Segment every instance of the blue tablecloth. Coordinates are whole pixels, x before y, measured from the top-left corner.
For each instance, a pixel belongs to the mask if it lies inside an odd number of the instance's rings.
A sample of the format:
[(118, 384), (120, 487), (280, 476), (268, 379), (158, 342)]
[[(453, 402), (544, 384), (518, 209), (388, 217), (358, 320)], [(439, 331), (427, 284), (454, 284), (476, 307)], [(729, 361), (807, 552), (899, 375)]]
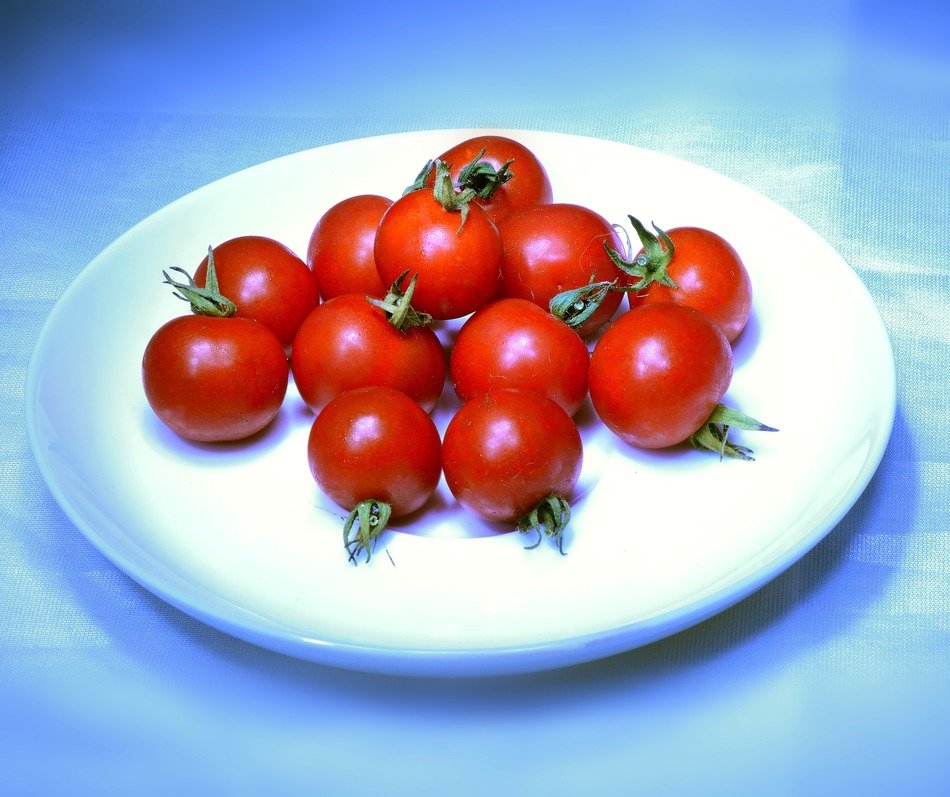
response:
[[(536, 3), (373, 5), (208, 3), (127, 4), (104, 0), (49, 8), (17, 3), (3, 12), (0, 124), (0, 562), (0, 792), (7, 794), (410, 794), (424, 790), (441, 794), (894, 794), (950, 794), (950, 516), (948, 512), (950, 343), (950, 24), (944, 3), (815, 2), (756, 5), (596, 1), (556, 10)], [(167, 203), (237, 169), (301, 149), (372, 134), (427, 128), (484, 126), (553, 130), (602, 137), (662, 151), (716, 169), (772, 198), (816, 228), (858, 272), (879, 307), (893, 343), (898, 375), (898, 407), (892, 438), (875, 478), (846, 518), (802, 560), (739, 605), (676, 636), (607, 660), (532, 676), (448, 681), (370, 676), (304, 663), (239, 642), (171, 608), (122, 574), (72, 526), (51, 496), (32, 458), (24, 426), (24, 379), (34, 340), (53, 305), (89, 260), (127, 229)], [(822, 286), (790, 284), (789, 301), (800, 306), (803, 324), (835, 324), (809, 315), (808, 295)], [(109, 356), (105, 339), (89, 358)]]

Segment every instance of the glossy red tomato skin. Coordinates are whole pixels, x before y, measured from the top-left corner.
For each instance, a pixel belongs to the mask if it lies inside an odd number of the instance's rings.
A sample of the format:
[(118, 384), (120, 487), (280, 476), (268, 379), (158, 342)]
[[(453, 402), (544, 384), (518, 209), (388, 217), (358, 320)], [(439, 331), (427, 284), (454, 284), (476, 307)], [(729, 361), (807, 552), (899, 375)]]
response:
[(542, 499), (553, 494), (568, 499), (579, 477), (583, 461), (582, 442), (577, 428), (571, 419), (554, 401), (535, 391), (514, 389), (499, 389), (476, 397), (462, 406), (446, 427), (443, 440), (443, 469), (449, 488), (458, 501), (469, 510), (488, 521), (517, 521), (531, 511)]
[[(563, 202), (538, 206), (514, 213), (505, 218), (498, 227), (502, 242), (501, 285), (499, 296), (527, 299), (547, 310), (553, 296), (563, 291), (583, 286), (591, 280), (626, 282), (626, 275), (616, 267), (604, 250), (605, 241), (616, 250), (620, 245), (619, 238), (609, 222), (594, 211), (579, 205)], [(586, 339), (604, 325), (619, 307), (623, 294), (617, 291), (609, 294), (595, 313), (578, 328), (578, 333)]]
[(457, 184), (460, 172), (484, 149), (482, 160), (498, 170), (509, 160), (514, 159), (510, 167), (513, 176), (499, 187), (488, 200), (476, 200), (486, 212), (493, 223), (497, 223), (510, 212), (540, 204), (553, 202), (552, 184), (546, 170), (536, 155), (524, 145), (510, 138), (497, 135), (479, 135), (458, 143), (440, 155), (439, 159), (449, 164), (452, 180)]
[(288, 366), (284, 349), (274, 334), (258, 322), (240, 317), (222, 318), (188, 315), (173, 319), (158, 329), (147, 344), (142, 363), (143, 385), (148, 403), (159, 418), (180, 437), (197, 442), (223, 442), (243, 439), (260, 431), (274, 419), (285, 397), (288, 381)]
[[(300, 324), (319, 301), (319, 287), (313, 273), (304, 262), (282, 243), (264, 236), (248, 235), (230, 239), (214, 247), (215, 269), (221, 293), (235, 303), (238, 316), (257, 320), (272, 330), (285, 348), (289, 348)], [(207, 273), (207, 256), (195, 272), (194, 281), (204, 287)]]
[(586, 400), (589, 353), (585, 344), (569, 326), (532, 302), (523, 299), (505, 298), (488, 304), (467, 319), (459, 331), (452, 348), (450, 360), (450, 373), (456, 395), (464, 402), (495, 389), (508, 387), (535, 390), (548, 396), (572, 417)]
[(652, 283), (641, 296), (631, 297), (631, 305), (659, 302), (671, 302), (688, 305), (702, 312), (717, 324), (730, 342), (734, 341), (745, 327), (751, 313), (752, 301), (751, 280), (740, 256), (731, 244), (715, 232), (697, 227), (680, 227), (666, 231), (674, 245), (674, 253), (666, 271), (677, 285), (675, 289), (659, 283)]
[(701, 427), (728, 389), (733, 371), (732, 349), (720, 329), (699, 311), (682, 305), (651, 303), (630, 311), (617, 318), (599, 339), (592, 354), (589, 378), (589, 392), (595, 411), (607, 427), (622, 439), (634, 446), (651, 449), (666, 448), (682, 442)]
[(309, 435), (307, 455), (312, 475), (323, 492), (344, 509), (351, 510), (363, 501), (372, 499), (390, 504), (394, 518), (420, 510), (436, 489), (441, 473), (441, 443), (436, 425), (414, 400), (391, 388), (377, 386), (348, 391), (327, 404), (314, 421)]
[(371, 304), (363, 294), (345, 294), (330, 299), (314, 309), (301, 326), (294, 341), (290, 361), (295, 384), (303, 400), (313, 411), (318, 412), (331, 400), (347, 390), (374, 385), (384, 385), (397, 389), (413, 398), (429, 413), (434, 409), (443, 390), (446, 372), (445, 354), (434, 331), (428, 327), (417, 327), (399, 331), (388, 321), (384, 312)]
[(488, 301), (497, 291), (501, 246), (497, 230), (479, 206), (470, 203), (468, 215), (463, 226), (460, 212), (445, 210), (430, 191), (422, 189), (402, 196), (384, 213), (377, 231), (374, 252), (378, 271), (384, 284), (391, 285), (406, 270), (419, 276), (412, 302), (416, 309), (441, 320), (458, 318), (473, 312)]
[(383, 215), (393, 203), (391, 199), (377, 195), (364, 194), (346, 198), (328, 209), (316, 223), (308, 243), (307, 262), (316, 276), (323, 300), (349, 293), (360, 293), (381, 298), (386, 295), (387, 287), (379, 277), (373, 254), (376, 230)]

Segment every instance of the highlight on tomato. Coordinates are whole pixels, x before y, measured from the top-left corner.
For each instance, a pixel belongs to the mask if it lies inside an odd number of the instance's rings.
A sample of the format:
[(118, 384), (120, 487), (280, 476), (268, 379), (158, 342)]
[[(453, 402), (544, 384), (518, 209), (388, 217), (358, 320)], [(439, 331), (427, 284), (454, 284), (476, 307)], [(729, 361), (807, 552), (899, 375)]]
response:
[(293, 377), (302, 399), (314, 412), (318, 412), (331, 400), (347, 390), (374, 385), (385, 385), (405, 393), (418, 402), (427, 413), (434, 409), (443, 390), (446, 371), (446, 360), (440, 341), (431, 327), (432, 317), (418, 312), (412, 306), (416, 276), (403, 291), (404, 273), (396, 281), (382, 300), (355, 293), (336, 296), (316, 307), (303, 322), (294, 340), (290, 360)]
[(720, 403), (730, 384), (733, 372), (732, 350), (724, 334), (708, 317), (691, 307), (670, 303), (651, 303), (636, 308), (618, 317), (598, 340), (592, 352), (589, 376), (589, 394), (596, 413), (609, 429), (630, 445), (648, 449), (666, 448), (689, 440), (697, 448), (740, 459), (752, 459), (751, 450), (728, 440), (730, 428), (768, 432), (776, 430)]
[(359, 293), (380, 298), (386, 295), (387, 289), (378, 273), (374, 256), (376, 230), (383, 215), (394, 202), (389, 198), (372, 194), (363, 194), (346, 198), (329, 208), (316, 223), (310, 237), (307, 250), (307, 262), (318, 280), (321, 297), (325, 300), (348, 293)]
[(328, 403), (316, 417), (309, 433), (307, 454), (311, 472), (319, 488), (338, 505), (349, 512), (343, 527), (344, 544), (349, 560), (355, 563), (361, 554), (369, 561), (379, 538), (391, 519), (408, 515), (422, 508), (434, 492), (441, 476), (441, 443), (438, 430), (430, 417), (413, 399), (390, 387), (372, 386), (345, 392)]
[(570, 498), (582, 469), (583, 449), (579, 431), (567, 413), (553, 400), (535, 391), (503, 387), (478, 396), (462, 406), (446, 426), (443, 441), (443, 471), (450, 491), (465, 508), (486, 520), (513, 522), (520, 533), (537, 535), (534, 549), (546, 535), (564, 553), (564, 533), (571, 517)]
[(704, 228), (688, 226), (673, 228), (666, 232), (653, 224), (656, 234), (649, 232), (636, 217), (629, 215), (629, 219), (643, 247), (633, 259), (626, 259), (617, 251), (607, 246), (607, 252), (618, 267), (630, 276), (631, 287), (637, 292), (630, 296), (631, 305), (660, 302), (671, 302), (692, 307), (707, 315), (722, 330), (728, 341), (734, 342), (746, 325), (752, 310), (752, 288), (747, 269), (736, 250), (720, 235)]
[[(268, 237), (256, 235), (244, 235), (224, 241), (212, 249), (220, 292), (235, 302), (238, 316), (256, 320), (271, 329), (288, 352), (298, 328), (307, 314), (319, 303), (319, 287), (311, 269), (285, 245)], [(194, 282), (199, 286), (206, 286), (208, 263), (207, 256), (199, 265), (194, 275)]]
[(464, 322), (452, 346), (449, 368), (454, 391), (462, 403), (492, 390), (506, 387), (536, 390), (551, 398), (571, 417), (579, 411), (587, 396), (587, 377), (590, 357), (587, 347), (575, 331), (564, 321), (530, 301), (517, 298), (503, 298), (482, 307)]
[(172, 319), (156, 331), (147, 344), (142, 360), (142, 380), (147, 401), (159, 419), (182, 438), (197, 442), (222, 442), (244, 439), (262, 430), (275, 418), (284, 399), (288, 383), (288, 364), (283, 344), (271, 330), (259, 322), (236, 315), (235, 303), (221, 294), (217, 282), (213, 255), (209, 252), (207, 284), (200, 287), (182, 268), (173, 268), (187, 277), (187, 282), (175, 281), (164, 271), (165, 282), (176, 289), (176, 296), (189, 302), (193, 314)]

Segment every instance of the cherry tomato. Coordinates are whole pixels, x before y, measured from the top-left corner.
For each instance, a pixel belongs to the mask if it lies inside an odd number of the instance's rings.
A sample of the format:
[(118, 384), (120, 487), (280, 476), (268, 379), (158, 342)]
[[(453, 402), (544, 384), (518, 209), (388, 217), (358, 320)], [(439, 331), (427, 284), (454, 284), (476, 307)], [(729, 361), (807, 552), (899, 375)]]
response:
[[(501, 285), (500, 295), (530, 300), (547, 310), (552, 299), (561, 292), (580, 287), (592, 281), (598, 282), (617, 280), (619, 284), (626, 282), (626, 275), (614, 264), (604, 248), (605, 242), (616, 249), (620, 243), (615, 231), (605, 219), (594, 211), (575, 204), (556, 203), (538, 206), (509, 215), (498, 225), (502, 242)], [(589, 337), (607, 322), (619, 306), (623, 295), (618, 292), (609, 292), (599, 307), (577, 330), (582, 337)]]
[(572, 420), (553, 400), (535, 391), (504, 388), (482, 394), (462, 406), (446, 427), (443, 444), (443, 469), (449, 489), (461, 504), (484, 519), (492, 521), (518, 521), (518, 530), (549, 534), (561, 548), (563, 530), (570, 515), (568, 500), (581, 472), (583, 453), (580, 435)]
[(497, 289), (501, 249), (497, 230), (480, 207), (470, 202), (461, 207), (455, 203), (457, 196), (446, 171), (442, 169), (434, 190), (416, 190), (402, 196), (384, 214), (377, 230), (374, 252), (378, 271), (384, 283), (391, 284), (406, 270), (419, 276), (413, 302), (417, 309), (439, 319), (457, 318), (473, 312), (490, 299)]
[[(442, 154), (439, 159), (449, 164), (453, 181), (461, 187), (469, 186), (483, 193), (492, 192), (486, 197), (480, 196), (475, 200), (487, 213), (491, 221), (497, 224), (504, 216), (513, 211), (540, 204), (551, 203), (553, 196), (552, 187), (548, 174), (536, 155), (521, 143), (507, 137), (496, 135), (479, 135), (459, 143)], [(480, 163), (488, 167), (488, 177), (480, 170), (469, 171), (469, 179), (464, 181), (462, 173), (483, 152)], [(492, 183), (495, 176), (507, 165), (510, 177), (503, 176), (496, 188)]]
[(214, 317), (190, 315), (176, 318), (163, 325), (151, 338), (145, 350), (142, 366), (143, 385), (148, 403), (159, 418), (179, 436), (198, 442), (216, 442), (238, 440), (252, 435), (266, 427), (277, 414), (285, 395), (288, 382), (287, 358), (280, 342), (268, 328), (253, 320), (239, 317)]
[(363, 294), (345, 294), (330, 299), (314, 309), (301, 326), (294, 341), (291, 356), (291, 369), (301, 397), (312, 410), (318, 411), (339, 394), (358, 387), (384, 385), (400, 390), (414, 399), (429, 413), (433, 410), (443, 390), (446, 371), (445, 355), (436, 335), (429, 326), (408, 326), (398, 328), (383, 309), (370, 303)]
[[(212, 249), (220, 292), (235, 302), (238, 316), (254, 319), (271, 329), (288, 350), (299, 326), (319, 300), (319, 288), (315, 277), (307, 265), (288, 248), (277, 241), (263, 236), (250, 235), (229, 239)], [(208, 263), (207, 256), (195, 271), (194, 280), (198, 286), (205, 286)]]
[(383, 214), (394, 203), (389, 198), (375, 195), (358, 195), (343, 200), (326, 211), (314, 227), (308, 244), (307, 261), (316, 276), (324, 300), (347, 293), (360, 293), (381, 298), (386, 295), (387, 289), (378, 274), (373, 253), (376, 231)]
[(733, 371), (732, 351), (724, 335), (705, 315), (690, 307), (669, 303), (651, 303), (625, 313), (615, 320), (598, 341), (592, 353), (589, 376), (589, 392), (595, 411), (607, 427), (628, 443), (641, 448), (663, 448), (685, 441), (707, 421), (729, 387)]
[(441, 474), (441, 443), (436, 425), (414, 400), (391, 387), (373, 386), (349, 391), (330, 401), (314, 420), (308, 439), (308, 459), (312, 475), (322, 491), (337, 504), (351, 513), (344, 530), (345, 544), (352, 560), (364, 550), (368, 560), (376, 540), (390, 518), (400, 517), (419, 510), (435, 491)]
[(480, 309), (463, 324), (452, 347), (450, 362), (451, 377), (456, 394), (464, 402), (496, 388), (509, 387), (538, 390), (548, 396), (571, 416), (577, 412), (586, 398), (589, 354), (586, 346), (574, 330), (565, 323), (531, 302), (523, 299), (508, 298), (498, 300)]
[(638, 294), (629, 296), (631, 305), (659, 302), (672, 302), (690, 306), (702, 312), (717, 324), (730, 342), (734, 341), (745, 327), (751, 312), (752, 298), (751, 282), (747, 271), (738, 253), (726, 240), (716, 233), (700, 227), (679, 227), (664, 231), (657, 229), (658, 236), (648, 232), (637, 219), (630, 215), (630, 219), (644, 246), (633, 261), (622, 265), (630, 269), (632, 283), (639, 278), (644, 287)]

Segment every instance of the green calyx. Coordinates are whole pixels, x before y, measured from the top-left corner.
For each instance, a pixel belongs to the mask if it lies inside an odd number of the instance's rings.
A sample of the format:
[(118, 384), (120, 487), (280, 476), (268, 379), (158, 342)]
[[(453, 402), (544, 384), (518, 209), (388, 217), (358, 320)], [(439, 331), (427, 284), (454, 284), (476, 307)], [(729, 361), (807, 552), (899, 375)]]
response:
[[(463, 191), (471, 190), (479, 199), (489, 200), (499, 187), (510, 180), (514, 175), (510, 168), (515, 159), (510, 159), (497, 169), (490, 163), (483, 160), (485, 152), (484, 147), (459, 173), (458, 188)], [(432, 176), (433, 171), (441, 161), (428, 160), (419, 172), (413, 182), (403, 191), (403, 195), (424, 189)], [(446, 163), (446, 169), (451, 168)]]
[(433, 190), (434, 197), (447, 212), (459, 212), (461, 216), (461, 221), (456, 234), (460, 233), (463, 228), (468, 216), (470, 202), (477, 196), (477, 192), (472, 188), (463, 188), (457, 191), (452, 180), (448, 164), (437, 159), (434, 163), (435, 174)]
[(205, 288), (198, 286), (190, 275), (184, 269), (177, 267), (171, 267), (170, 271), (177, 271), (186, 277), (187, 283), (178, 282), (172, 279), (167, 272), (163, 270), (164, 283), (176, 288), (175, 297), (190, 303), (192, 312), (197, 315), (216, 317), (227, 317), (234, 316), (237, 310), (235, 303), (220, 293), (214, 262), (213, 250), (209, 245), (208, 252), (208, 264)]
[(644, 289), (654, 282), (676, 289), (678, 284), (666, 273), (674, 254), (674, 245), (668, 234), (653, 223), (656, 234), (649, 232), (640, 221), (632, 215), (627, 215), (637, 234), (644, 251), (630, 260), (626, 259), (605, 241), (604, 247), (607, 254), (615, 265), (623, 272), (639, 280), (630, 286), (632, 290), (639, 291)]
[(491, 164), (483, 160), (485, 149), (483, 148), (474, 159), (461, 170), (458, 182), (461, 189), (472, 189), (480, 199), (486, 200), (491, 198), (495, 191), (514, 176), (509, 168), (515, 159), (510, 159), (497, 169)]
[(402, 195), (404, 196), (413, 192), (424, 189), (434, 167), (434, 160), (428, 160), (418, 174), (413, 182), (403, 191)]
[[(433, 172), (434, 176), (432, 194), (447, 212), (460, 212), (461, 222), (456, 234), (460, 233), (468, 216), (470, 202), (477, 197), (482, 196), (481, 191), (489, 190), (483, 185), (487, 179), (481, 170), (474, 170), (473, 163), (465, 168), (473, 167), (473, 174), (471, 180), (478, 188), (463, 184), (460, 190), (456, 189), (451, 177), (449, 164), (438, 159), (428, 161), (419, 173), (412, 184), (404, 190), (403, 196), (424, 189)], [(488, 197), (495, 189), (490, 188)], [(505, 180), (511, 178), (509, 173)], [(483, 165), (491, 169), (489, 164)]]
[(751, 417), (722, 404), (717, 404), (711, 415), (704, 423), (690, 438), (690, 443), (698, 449), (718, 453), (721, 459), (728, 457), (750, 461), (754, 459), (752, 449), (731, 443), (728, 439), (730, 429), (735, 428), (743, 430), (773, 432), (778, 430), (762, 423)]
[(434, 320), (430, 314), (419, 312), (412, 307), (411, 302), (418, 276), (414, 274), (404, 291), (401, 285), (410, 272), (406, 270), (399, 275), (390, 288), (385, 298), (381, 300), (375, 297), (367, 296), (367, 301), (379, 308), (386, 314), (388, 320), (397, 330), (402, 331), (416, 327), (430, 326)]
[(377, 540), (380, 535), (386, 528), (391, 515), (391, 508), (388, 503), (372, 499), (368, 499), (360, 503), (350, 512), (344, 524), (343, 530), (344, 546), (348, 554), (349, 561), (357, 565), (357, 557), (365, 553), (365, 562), (369, 562)]
[(559, 496), (551, 495), (544, 498), (524, 517), (519, 522), (517, 527), (518, 533), (537, 533), (537, 539), (532, 545), (526, 546), (526, 550), (531, 550), (538, 547), (545, 535), (550, 537), (562, 555), (566, 555), (563, 546), (563, 534), (570, 520), (571, 512), (568, 502)]
[(595, 282), (592, 276), (588, 284), (558, 293), (549, 301), (549, 312), (569, 326), (575, 329), (583, 324), (599, 307), (608, 294), (613, 290), (618, 290), (617, 280)]

